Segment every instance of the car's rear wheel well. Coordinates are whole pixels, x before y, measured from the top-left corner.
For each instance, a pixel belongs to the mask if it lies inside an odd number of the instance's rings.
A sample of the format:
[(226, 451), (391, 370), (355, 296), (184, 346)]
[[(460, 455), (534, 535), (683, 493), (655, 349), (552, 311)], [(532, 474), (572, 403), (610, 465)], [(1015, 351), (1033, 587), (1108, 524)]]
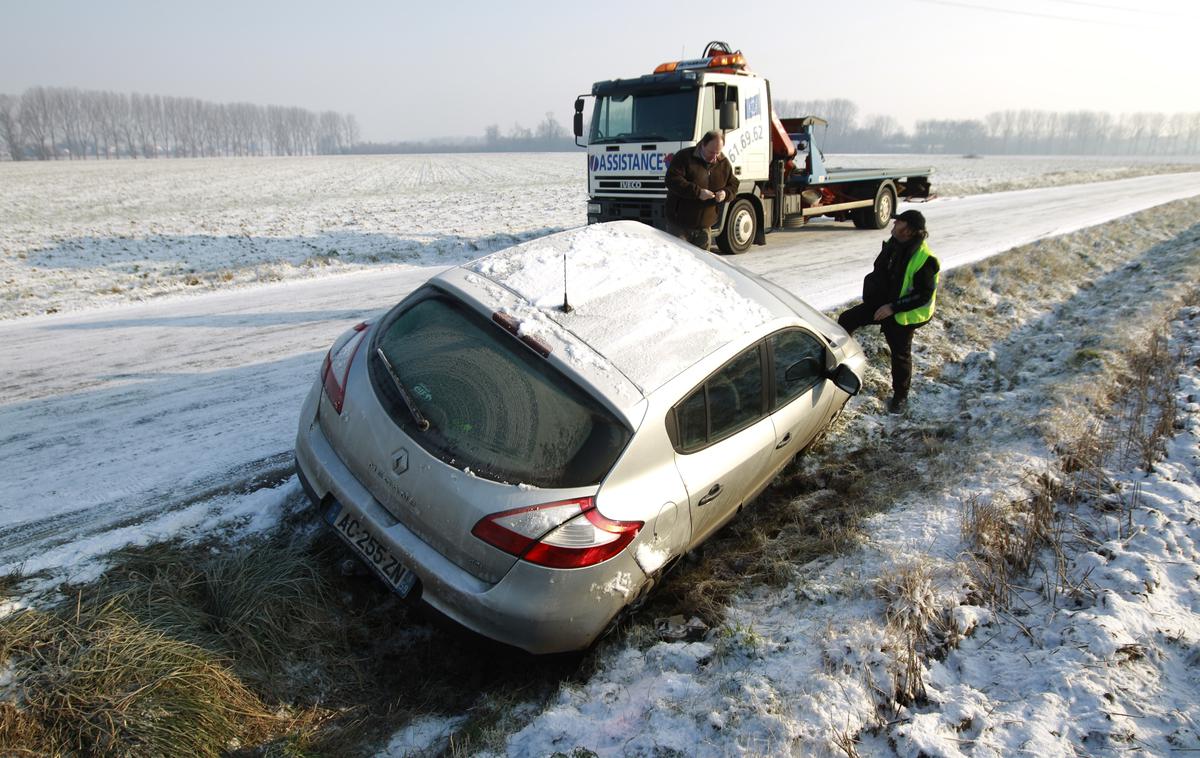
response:
[(671, 557), (660, 568), (649, 575), (634, 598), (615, 613), (608, 623), (592, 642), (593, 646), (623, 625), (639, 610), (643, 607), (656, 588), (661, 585), (666, 576), (678, 565), (683, 555), (679, 554)]

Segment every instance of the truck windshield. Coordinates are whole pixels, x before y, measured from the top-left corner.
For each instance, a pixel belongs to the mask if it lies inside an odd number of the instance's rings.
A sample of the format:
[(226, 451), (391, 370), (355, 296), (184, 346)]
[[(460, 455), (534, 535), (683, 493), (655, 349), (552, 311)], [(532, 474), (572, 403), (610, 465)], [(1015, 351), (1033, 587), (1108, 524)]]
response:
[(597, 97), (591, 123), (590, 143), (660, 140), (680, 141), (694, 139), (697, 90), (684, 90), (656, 93), (616, 94)]

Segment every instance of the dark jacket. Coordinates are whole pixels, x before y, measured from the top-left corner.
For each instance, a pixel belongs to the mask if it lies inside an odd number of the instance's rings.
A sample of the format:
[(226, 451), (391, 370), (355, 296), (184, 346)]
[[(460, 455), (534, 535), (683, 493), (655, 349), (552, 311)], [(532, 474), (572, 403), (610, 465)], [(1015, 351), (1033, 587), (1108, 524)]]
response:
[(874, 262), (873, 270), (863, 280), (863, 302), (876, 307), (891, 303), (894, 312), (898, 313), (920, 307), (931, 300), (935, 292), (939, 267), (937, 259), (931, 255), (913, 277), (912, 290), (902, 298), (900, 294), (908, 262), (919, 247), (922, 241), (918, 236), (905, 243), (891, 237), (883, 243), (881, 252)]
[(725, 202), (729, 202), (737, 193), (739, 184), (729, 160), (721, 153), (712, 164), (706, 164), (699, 155), (699, 145), (682, 149), (674, 154), (666, 174), (668, 193), (665, 211), (667, 219), (680, 227), (688, 229), (698, 229), (710, 227), (716, 222), (718, 205), (715, 199), (699, 200), (700, 189), (707, 189), (715, 193), (723, 189), (726, 193)]

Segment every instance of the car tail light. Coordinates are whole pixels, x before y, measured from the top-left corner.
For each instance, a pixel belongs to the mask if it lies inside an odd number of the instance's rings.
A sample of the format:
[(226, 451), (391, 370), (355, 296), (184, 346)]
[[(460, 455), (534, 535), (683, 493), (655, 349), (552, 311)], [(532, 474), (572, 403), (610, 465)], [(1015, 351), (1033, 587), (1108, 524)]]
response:
[(325, 358), (321, 374), (325, 392), (336, 412), (340, 414), (343, 406), (348, 373), (354, 357), (364, 339), (365, 331), (368, 327), (368, 322), (361, 322), (353, 327), (352, 331), (345, 334), (338, 338), (328, 352)]
[(597, 511), (592, 497), (519, 508), (491, 515), (480, 520), (472, 530), (473, 534), (487, 543), (529, 562), (553, 568), (578, 568), (596, 564), (615, 556), (631, 542), (645, 522), (638, 521), (615, 521), (606, 518)]

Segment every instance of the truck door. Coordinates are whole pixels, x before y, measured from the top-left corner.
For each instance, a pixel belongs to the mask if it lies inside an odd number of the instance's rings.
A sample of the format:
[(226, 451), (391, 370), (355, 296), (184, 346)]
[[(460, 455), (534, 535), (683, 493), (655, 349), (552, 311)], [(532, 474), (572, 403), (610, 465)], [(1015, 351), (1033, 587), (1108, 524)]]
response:
[(705, 86), (701, 109), (701, 134), (719, 126), (719, 110), (722, 103), (728, 101), (737, 102), (740, 118), (739, 128), (726, 131), (724, 152), (734, 168), (735, 175), (743, 185), (743, 191), (749, 191), (751, 183), (767, 180), (769, 172), (769, 132), (767, 128), (767, 108), (765, 87), (751, 79), (737, 85), (716, 82)]
[(742, 172), (739, 176), (744, 181), (751, 180), (757, 182), (766, 181), (769, 177), (770, 141), (768, 95), (764, 83), (760, 80), (752, 80), (739, 87), (741, 123), (738, 138), (739, 159), (742, 166)]

